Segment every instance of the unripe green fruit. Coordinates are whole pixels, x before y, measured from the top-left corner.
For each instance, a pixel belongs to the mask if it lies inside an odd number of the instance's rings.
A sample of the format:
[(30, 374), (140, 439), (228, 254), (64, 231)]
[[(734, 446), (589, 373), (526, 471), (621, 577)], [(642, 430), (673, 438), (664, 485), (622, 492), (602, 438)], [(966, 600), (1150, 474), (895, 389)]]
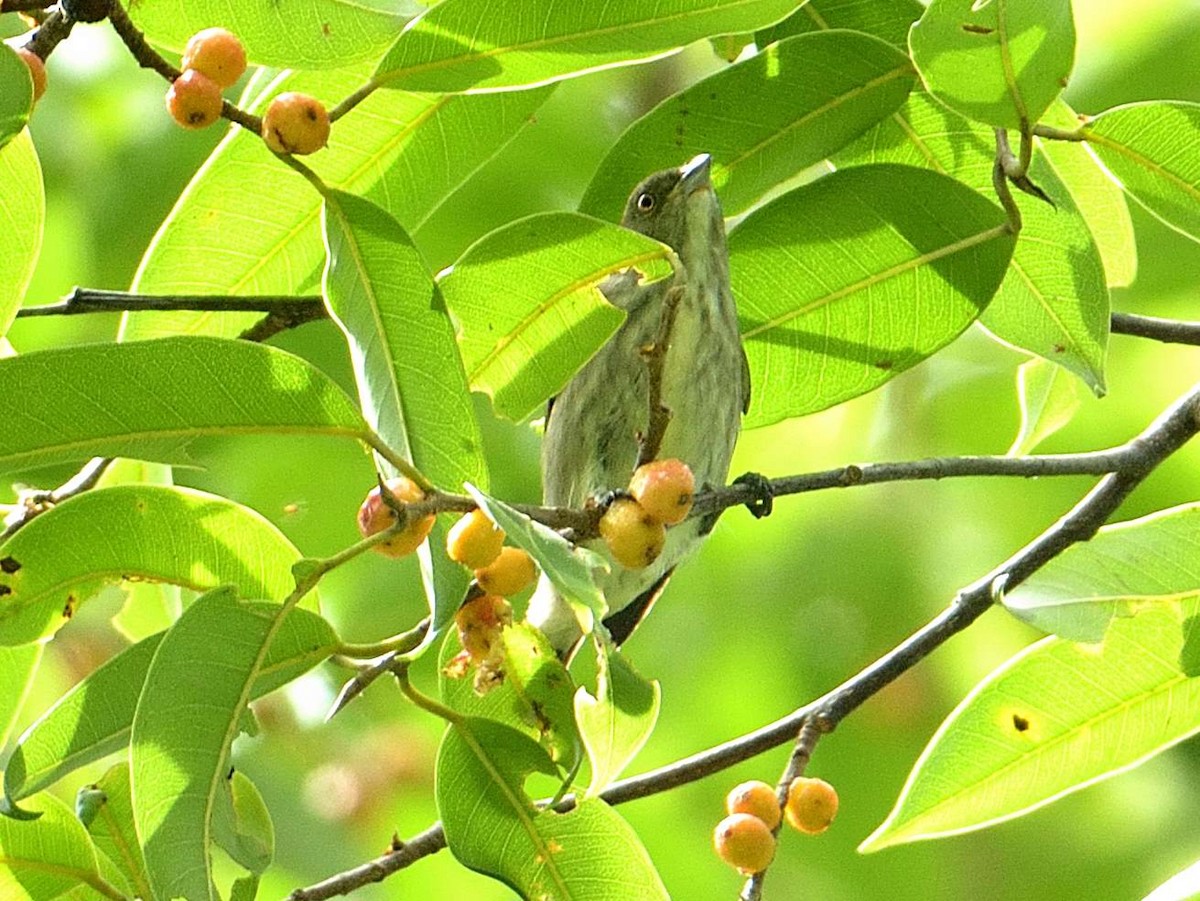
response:
[(776, 841), (769, 827), (761, 820), (749, 814), (737, 813), (724, 818), (714, 830), (713, 840), (714, 848), (719, 857), (745, 875), (750, 875), (766, 869), (774, 857)]
[(522, 549), (511, 547), (503, 547), (493, 562), (487, 566), (476, 570), (475, 578), (481, 589), (489, 593), (507, 597), (518, 593), (530, 585), (537, 576), (536, 567), (531, 557)]
[(473, 570), (486, 567), (496, 560), (501, 551), (505, 537), (505, 532), (494, 525), (482, 510), (476, 509), (464, 515), (447, 533), (447, 554), (449, 558)]
[(744, 813), (754, 816), (761, 820), (772, 830), (779, 825), (782, 815), (778, 799), (775, 790), (765, 782), (754, 780), (738, 784), (726, 797), (726, 809), (729, 814)]
[(614, 559), (623, 566), (630, 569), (642, 568), (653, 562), (662, 553), (666, 535), (662, 522), (647, 513), (635, 499), (622, 497), (613, 501), (603, 515), (599, 523), (599, 531)]
[(187, 70), (173, 82), (166, 95), (166, 103), (168, 111), (178, 124), (189, 129), (200, 129), (210, 126), (219, 119), (222, 107), (221, 89), (208, 76), (193, 70)]
[(821, 779), (808, 777), (797, 777), (789, 787), (787, 801), (783, 812), (789, 825), (802, 832), (814, 835), (822, 833), (829, 827), (836, 815), (839, 804), (837, 792), (830, 784)]
[(666, 525), (674, 525), (683, 521), (691, 510), (695, 491), (695, 478), (690, 468), (684, 461), (673, 459), (657, 460), (643, 465), (636, 470), (629, 484), (629, 492), (648, 514)]
[(245, 51), (240, 41), (233, 33), (221, 28), (208, 28), (197, 33), (187, 42), (181, 63), (181, 69), (198, 71), (211, 78), (222, 90), (231, 87), (246, 70), (247, 64)]
[(331, 129), (330, 119), (324, 106), (311, 96), (295, 92), (287, 92), (274, 98), (269, 105), (262, 121), (262, 137), (269, 147), (277, 153), (310, 154), (322, 148), (327, 144)]
[[(397, 558), (409, 555), (417, 549), (432, 529), (436, 518), (432, 513), (407, 523), (405, 528), (390, 538), (372, 548), (385, 556)], [(397, 515), (387, 504), (381, 495), (380, 489), (378, 485), (369, 492), (358, 513), (358, 525), (360, 533), (365, 537), (369, 537), (391, 527), (397, 521)], [(424, 491), (411, 480), (403, 475), (389, 480), (386, 484), (391, 493), (400, 504), (414, 503), (424, 499)]]

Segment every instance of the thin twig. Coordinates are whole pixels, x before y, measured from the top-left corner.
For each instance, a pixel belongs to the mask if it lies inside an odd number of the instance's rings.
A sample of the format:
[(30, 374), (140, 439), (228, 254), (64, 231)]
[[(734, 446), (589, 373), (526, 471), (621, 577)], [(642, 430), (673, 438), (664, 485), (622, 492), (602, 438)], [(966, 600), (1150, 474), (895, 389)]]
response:
[(74, 25), (74, 21), (68, 18), (62, 10), (56, 7), (46, 17), (24, 46), (44, 60), (48, 59), (55, 47), (69, 36)]
[(17, 318), (80, 315), (98, 313), (158, 311), (237, 312), (261, 312), (305, 322), (324, 317), (326, 313), (320, 295), (259, 295), (255, 296), (213, 295), (157, 295), (92, 289), (77, 287), (58, 303), (24, 308), (17, 312)]
[(0, 534), (0, 542), (5, 541), (33, 519), (57, 505), (69, 499), (92, 489), (97, 483), (113, 460), (106, 458), (93, 458), (68, 480), (56, 488), (46, 491), (33, 490), (21, 493), (18, 508), (5, 519), (5, 528)]
[(1127, 313), (1114, 312), (1111, 316), (1111, 331), (1116, 334), (1121, 334), (1151, 339), (1166, 343), (1186, 344), (1200, 346), (1200, 322), (1180, 321)]

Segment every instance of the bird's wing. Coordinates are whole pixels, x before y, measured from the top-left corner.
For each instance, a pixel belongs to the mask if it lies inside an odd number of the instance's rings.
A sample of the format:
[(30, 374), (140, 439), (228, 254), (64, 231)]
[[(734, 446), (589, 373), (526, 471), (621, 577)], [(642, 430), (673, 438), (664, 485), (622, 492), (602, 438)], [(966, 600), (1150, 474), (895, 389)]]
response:
[(748, 359), (744, 346), (739, 343), (739, 348), (741, 356), (742, 376), (742, 410), (743, 414), (747, 414), (750, 406), (752, 390), (750, 367), (749, 368)]
[(608, 630), (614, 642), (619, 646), (628, 638), (648, 613), (664, 591), (674, 570), (673, 566), (648, 588), (636, 597), (627, 605), (604, 619), (603, 624)]

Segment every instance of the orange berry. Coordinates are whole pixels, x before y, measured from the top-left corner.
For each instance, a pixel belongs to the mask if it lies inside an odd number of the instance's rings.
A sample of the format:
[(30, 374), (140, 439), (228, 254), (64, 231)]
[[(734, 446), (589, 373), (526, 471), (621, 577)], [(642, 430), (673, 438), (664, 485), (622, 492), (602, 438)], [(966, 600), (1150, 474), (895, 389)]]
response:
[(41, 57), (26, 47), (16, 48), (16, 53), (26, 64), (29, 69), (33, 83), (33, 98), (35, 102), (41, 98), (45, 92), (47, 84), (47, 74), (44, 62)]
[(665, 543), (665, 528), (661, 521), (649, 514), (635, 499), (621, 497), (613, 501), (600, 519), (599, 531), (614, 559), (626, 568), (635, 569), (649, 565), (660, 555)]
[(735, 813), (723, 819), (714, 830), (713, 841), (715, 851), (721, 859), (735, 867), (744, 875), (750, 875), (766, 869), (774, 857), (776, 841), (770, 829), (763, 821), (752, 815), (744, 813)]
[(738, 784), (726, 797), (726, 809), (729, 814), (744, 813), (752, 815), (763, 821), (772, 830), (779, 825), (782, 816), (775, 790), (765, 782), (754, 780)]
[(222, 107), (221, 89), (209, 77), (195, 70), (187, 70), (171, 84), (166, 95), (166, 103), (168, 111), (178, 124), (189, 129), (200, 129), (210, 126), (219, 119)]
[(279, 95), (270, 102), (262, 121), (262, 137), (270, 148), (277, 153), (310, 154), (322, 148), (327, 144), (331, 128), (329, 117), (325, 107), (313, 97), (298, 92), (288, 92)]
[(695, 491), (695, 479), (690, 467), (679, 459), (656, 460), (643, 465), (635, 471), (629, 485), (629, 492), (642, 506), (647, 513), (666, 525), (674, 525), (683, 521), (691, 510)]
[(504, 626), (512, 625), (512, 606), (505, 598), (494, 595), (482, 595), (463, 605), (457, 613), (455, 619), (460, 640), (471, 661), (477, 663), (489, 657), (497, 647)]
[[(387, 556), (398, 558), (414, 552), (426, 538), (434, 525), (435, 515), (429, 514), (407, 524), (405, 528), (384, 542), (375, 545), (373, 549)], [(365, 537), (369, 537), (391, 527), (398, 517), (381, 496), (380, 487), (376, 486), (369, 492), (358, 513), (358, 525), (360, 533)], [(400, 504), (414, 503), (424, 499), (424, 491), (410, 479), (400, 476), (389, 480), (386, 484), (390, 492)]]
[(808, 834), (816, 835), (825, 831), (835, 818), (839, 804), (837, 792), (830, 784), (821, 779), (808, 777), (797, 777), (789, 787), (787, 800), (784, 810), (785, 819), (793, 828)]
[(449, 558), (473, 570), (486, 567), (494, 561), (500, 553), (505, 537), (505, 532), (493, 524), (482, 510), (475, 509), (462, 517), (447, 533), (447, 554)]
[(532, 584), (537, 574), (536, 567), (531, 557), (522, 549), (511, 547), (503, 547), (496, 558), (491, 564), (475, 571), (475, 578), (481, 588), (486, 592), (507, 597), (516, 594)]
[(222, 89), (230, 88), (246, 70), (247, 64), (245, 51), (240, 41), (233, 33), (221, 28), (207, 28), (193, 35), (186, 45), (181, 64), (183, 70), (196, 70), (207, 76)]

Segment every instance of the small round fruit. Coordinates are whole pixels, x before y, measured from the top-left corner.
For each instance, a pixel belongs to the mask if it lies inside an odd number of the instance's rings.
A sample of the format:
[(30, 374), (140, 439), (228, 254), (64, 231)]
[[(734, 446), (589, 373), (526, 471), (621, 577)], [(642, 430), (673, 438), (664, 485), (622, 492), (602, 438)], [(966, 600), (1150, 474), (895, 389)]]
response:
[(737, 813), (724, 818), (714, 830), (713, 839), (714, 848), (719, 857), (745, 875), (750, 875), (766, 869), (774, 857), (776, 841), (769, 827), (761, 820), (751, 814)]
[(789, 787), (787, 801), (784, 810), (785, 819), (792, 827), (802, 832), (814, 835), (821, 834), (829, 827), (836, 815), (839, 803), (837, 792), (830, 784), (821, 779), (808, 777), (797, 777)]
[(272, 99), (262, 120), (262, 137), (270, 148), (277, 153), (310, 154), (327, 145), (331, 127), (329, 116), (324, 106), (311, 96), (295, 92), (286, 92)]
[(760, 819), (772, 830), (779, 825), (782, 816), (775, 790), (765, 782), (754, 780), (738, 784), (726, 797), (726, 809), (729, 814), (744, 813), (752, 815)]
[(166, 95), (166, 103), (168, 111), (178, 124), (189, 129), (200, 129), (210, 126), (219, 119), (222, 107), (221, 89), (209, 77), (195, 70), (186, 70), (173, 82)]
[[(429, 514), (409, 523), (405, 528), (384, 542), (375, 545), (373, 549), (386, 556), (398, 558), (410, 554), (418, 548), (428, 535), (435, 523), (435, 515)], [(391, 527), (396, 521), (397, 515), (387, 504), (381, 494), (380, 489), (378, 485), (369, 492), (358, 513), (358, 525), (360, 533), (365, 537), (369, 537)], [(391, 493), (401, 504), (414, 503), (424, 499), (424, 491), (409, 478), (402, 476), (388, 480), (386, 484)]]
[(629, 492), (642, 506), (647, 513), (666, 525), (674, 525), (684, 521), (691, 509), (695, 492), (695, 479), (690, 467), (678, 458), (654, 461), (640, 466), (634, 473), (629, 485)]
[(645, 567), (657, 559), (664, 547), (666, 535), (663, 523), (649, 514), (635, 499), (622, 497), (613, 501), (600, 519), (599, 531), (614, 559), (626, 568), (635, 569)]
[(35, 102), (41, 98), (45, 92), (47, 84), (47, 74), (44, 62), (41, 57), (26, 47), (16, 48), (16, 53), (26, 64), (29, 69), (33, 83), (33, 98)]
[(505, 532), (494, 525), (492, 521), (479, 509), (475, 509), (463, 516), (447, 533), (447, 553), (450, 559), (474, 570), (483, 568), (495, 561), (501, 551), (505, 537)]
[(489, 593), (506, 597), (516, 594), (532, 584), (537, 574), (535, 565), (529, 554), (519, 548), (503, 547), (494, 561), (487, 566), (476, 570), (475, 578), (481, 589)]
[(246, 70), (247, 64), (245, 51), (239, 39), (232, 33), (223, 28), (206, 28), (196, 34), (187, 42), (181, 63), (181, 69), (198, 71), (211, 78), (222, 90), (231, 87)]

